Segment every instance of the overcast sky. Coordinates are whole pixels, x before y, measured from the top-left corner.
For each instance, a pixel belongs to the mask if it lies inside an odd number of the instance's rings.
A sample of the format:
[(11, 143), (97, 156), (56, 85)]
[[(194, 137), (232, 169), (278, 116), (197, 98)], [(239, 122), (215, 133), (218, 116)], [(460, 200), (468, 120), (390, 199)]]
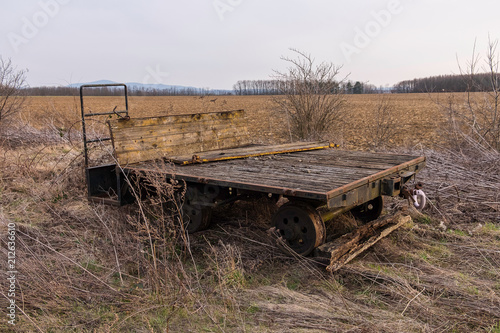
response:
[(398, 0), (359, 0), (355, 1), (317, 0), (153, 0), (146, 1), (112, 0), (46, 0), (30, 1), (0, 0), (0, 54), (4, 59), (9, 58), (20, 68), (29, 68), (28, 81), (31, 86), (48, 85), (61, 85), (105, 79), (122, 82), (159, 83), (223, 89), (230, 89), (236, 81), (247, 79), (268, 79), (274, 70), (283, 70), (287, 66), (280, 56), (294, 56), (289, 49), (294, 48), (310, 53), (318, 61), (328, 61), (343, 66), (342, 74), (350, 74), (350, 78), (378, 85), (391, 85), (402, 80), (458, 72), (457, 57), (464, 62), (469, 59), (476, 39), (478, 51), (485, 52), (488, 42), (488, 33), (492, 39), (500, 39), (500, 1), (496, 0)]

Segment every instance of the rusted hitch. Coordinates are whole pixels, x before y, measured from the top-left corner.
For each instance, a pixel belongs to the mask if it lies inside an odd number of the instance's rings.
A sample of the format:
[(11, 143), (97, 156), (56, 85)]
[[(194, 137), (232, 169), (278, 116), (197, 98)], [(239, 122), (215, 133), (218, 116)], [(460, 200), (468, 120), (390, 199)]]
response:
[(408, 200), (416, 208), (420, 210), (421, 210), (425, 207), (426, 203), (426, 196), (424, 192), (422, 191), (423, 185), (420, 181), (419, 183), (415, 184), (415, 185), (414, 189), (409, 189), (407, 185), (403, 186), (399, 195), (399, 196), (404, 198)]

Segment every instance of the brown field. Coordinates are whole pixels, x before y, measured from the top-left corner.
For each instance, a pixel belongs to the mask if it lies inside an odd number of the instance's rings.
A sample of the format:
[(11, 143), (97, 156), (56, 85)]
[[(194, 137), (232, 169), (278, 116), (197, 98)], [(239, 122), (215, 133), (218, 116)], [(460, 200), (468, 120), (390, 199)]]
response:
[[(393, 115), (394, 119), (393, 134), (386, 144), (392, 147), (400, 146), (411, 147), (418, 145), (432, 147), (440, 143), (442, 139), (439, 130), (442, 126), (443, 119), (435, 100), (442, 102), (447, 99), (449, 95), (432, 94), (395, 94), (393, 95), (346, 95), (346, 104), (347, 116), (341, 126), (332, 133), (332, 140), (349, 148), (355, 148), (366, 147), (370, 145), (370, 134), (373, 130), (376, 122), (373, 112), (381, 99), (385, 97), (394, 109)], [(288, 137), (287, 124), (282, 115), (273, 111), (273, 104), (270, 96), (207, 96), (202, 98), (194, 96), (137, 97), (131, 96), (129, 100), (130, 117), (158, 116), (163, 115), (243, 109), (247, 112), (250, 129), (254, 131), (256, 139), (266, 143), (275, 140), (286, 141)], [(59, 128), (70, 128), (74, 123), (78, 124), (80, 117), (79, 97), (30, 97), (29, 102), (29, 110), (25, 116), (36, 126), (52, 123)], [(85, 104), (95, 112), (111, 111), (114, 106), (123, 107), (123, 99), (115, 97), (86, 97)]]
[[(30, 97), (18, 124), (0, 134), (0, 192), (0, 237), (2, 241), (2, 271), (7, 272), (7, 224), (16, 223), (16, 325), (7, 324), (6, 313), (8, 284), (5, 277), (0, 284), (1, 313), (0, 332), (31, 332), (487, 332), (500, 333), (500, 178), (497, 155), (473, 158), (449, 150), (445, 116), (438, 105), (451, 99), (461, 100), (461, 94), (403, 94), (399, 95), (346, 95), (346, 117), (327, 137), (347, 149), (390, 150), (428, 156), (428, 165), (420, 176), (431, 204), (421, 214), (413, 213), (413, 220), (334, 274), (307, 258), (292, 258), (282, 254), (266, 231), (276, 207), (265, 201), (241, 202), (215, 209), (211, 229), (189, 236), (188, 247), (174, 231), (158, 232), (160, 223), (173, 223), (171, 218), (158, 213), (154, 201), (120, 207), (110, 207), (87, 203), (81, 139), (79, 97)], [(267, 96), (130, 97), (130, 116), (135, 117), (241, 109), (245, 109), (256, 142), (289, 141), (288, 125)], [(113, 97), (91, 97), (86, 105), (94, 112), (108, 111), (123, 101)], [(358, 223), (348, 215), (333, 220), (335, 228), (350, 230)], [(382, 97), (391, 107), (390, 117), (381, 122), (375, 111)], [(408, 204), (398, 199), (388, 199), (385, 210), (389, 211)], [(377, 141), (374, 132), (386, 128), (389, 132), (385, 139)]]

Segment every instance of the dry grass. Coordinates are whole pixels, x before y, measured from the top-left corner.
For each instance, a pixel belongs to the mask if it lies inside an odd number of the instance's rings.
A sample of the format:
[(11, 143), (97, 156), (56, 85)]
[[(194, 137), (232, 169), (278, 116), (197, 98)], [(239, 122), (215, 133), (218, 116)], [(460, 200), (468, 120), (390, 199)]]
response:
[[(472, 158), (438, 147), (446, 142), (439, 135), (441, 118), (438, 107), (425, 95), (390, 95), (397, 120), (403, 129), (381, 145), (388, 148), (409, 151), (417, 148), (428, 157), (428, 166), (419, 179), (425, 182), (431, 205), (424, 213), (413, 217), (413, 222), (380, 242), (362, 256), (333, 275), (311, 260), (286, 257), (278, 250), (267, 233), (268, 221), (276, 208), (266, 201), (240, 202), (216, 209), (212, 229), (184, 238), (171, 193), (172, 185), (150, 175), (150, 181), (165, 199), (143, 198), (142, 204), (118, 208), (90, 204), (86, 201), (81, 144), (70, 138), (78, 138), (79, 111), (73, 98), (31, 98), (31, 109), (23, 115), (24, 135), (12, 136), (0, 146), (0, 219), (2, 258), (6, 258), (6, 226), (10, 221), (17, 224), (18, 322), (14, 328), (1, 320), (0, 330), (58, 332), (432, 332), (500, 332), (500, 236), (498, 158), (487, 156)], [(254, 131), (263, 133), (262, 141), (287, 140), (286, 127), (278, 116), (263, 122), (271, 112), (267, 97), (244, 97), (226, 96), (213, 102), (196, 97), (132, 97), (130, 102), (132, 115), (148, 115), (245, 108)], [(347, 96), (352, 116), (332, 135), (348, 148), (374, 148), (367, 132), (373, 124), (366, 112), (378, 104), (377, 96)], [(348, 230), (354, 222), (345, 216), (334, 221), (329, 230)], [(110, 100), (106, 98), (95, 98), (96, 110)], [(174, 213), (165, 214), (162, 208), (169, 199), (173, 200), (168, 206)], [(395, 198), (387, 207), (403, 204)], [(5, 278), (0, 285), (3, 294), (7, 288)], [(6, 259), (0, 265), (5, 272)]]

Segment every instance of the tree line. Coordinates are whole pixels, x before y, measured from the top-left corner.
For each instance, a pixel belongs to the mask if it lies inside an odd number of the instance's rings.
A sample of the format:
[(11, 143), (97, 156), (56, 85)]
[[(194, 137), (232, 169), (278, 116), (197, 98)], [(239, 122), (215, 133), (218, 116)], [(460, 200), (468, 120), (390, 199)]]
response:
[[(233, 85), (233, 91), (235, 95), (281, 95), (285, 91), (293, 90), (294, 81), (292, 80), (285, 81), (279, 80), (241, 80)], [(323, 82), (322, 84), (327, 84), (330, 88), (332, 94), (339, 93), (352, 94), (375, 93), (383, 92), (383, 88), (378, 88), (374, 85), (357, 81), (353, 83), (352, 81), (348, 81), (344, 82), (337, 82), (327, 83)], [(310, 82), (311, 85), (317, 84), (314, 82)]]
[[(492, 86), (492, 80), (500, 80), (499, 74), (483, 73), (471, 75), (442, 75), (401, 81), (390, 88), (376, 87), (375, 85), (358, 81), (342, 81), (331, 85), (332, 89), (331, 93), (356, 94), (395, 93), (449, 92), (486, 91)], [(216, 95), (282, 95), (284, 91), (290, 91), (290, 87), (284, 87), (283, 84), (292, 85), (291, 81), (284, 82), (279, 80), (239, 80), (233, 86), (233, 90), (214, 90), (206, 88), (173, 88), (161, 89), (132, 87), (128, 89), (128, 95), (133, 96), (193, 96)], [(79, 87), (58, 86), (60, 87), (40, 86), (42, 87), (33, 87), (23, 88), (23, 94), (33, 96), (79, 96)], [(117, 96), (123, 94), (122, 88), (108, 87), (87, 89), (84, 95), (93, 96)]]
[(403, 81), (396, 83), (392, 90), (396, 93), (411, 93), (434, 92), (462, 92), (487, 91), (491, 89), (492, 84), (492, 80), (499, 80), (500, 78), (498, 73), (478, 73), (480, 74), (464, 75), (442, 75)]
[[(242, 80), (233, 85), (233, 90), (216, 90), (205, 88), (171, 88), (165, 89), (143, 88), (128, 88), (128, 94), (131, 96), (193, 96), (216, 95), (280, 95), (289, 88), (284, 89), (283, 84), (292, 84), (289, 82), (284, 82), (276, 80)], [(38, 87), (27, 87), (22, 89), (23, 94), (30, 96), (79, 96), (79, 87), (57, 86), (42, 86)], [(354, 82), (348, 81), (347, 82), (337, 83), (331, 93), (361, 94), (366, 93), (380, 93), (382, 90), (373, 85), (368, 84), (358, 81)], [(86, 89), (84, 94), (88, 96), (116, 96), (123, 95), (123, 89), (118, 87), (99, 87), (101, 88)]]

